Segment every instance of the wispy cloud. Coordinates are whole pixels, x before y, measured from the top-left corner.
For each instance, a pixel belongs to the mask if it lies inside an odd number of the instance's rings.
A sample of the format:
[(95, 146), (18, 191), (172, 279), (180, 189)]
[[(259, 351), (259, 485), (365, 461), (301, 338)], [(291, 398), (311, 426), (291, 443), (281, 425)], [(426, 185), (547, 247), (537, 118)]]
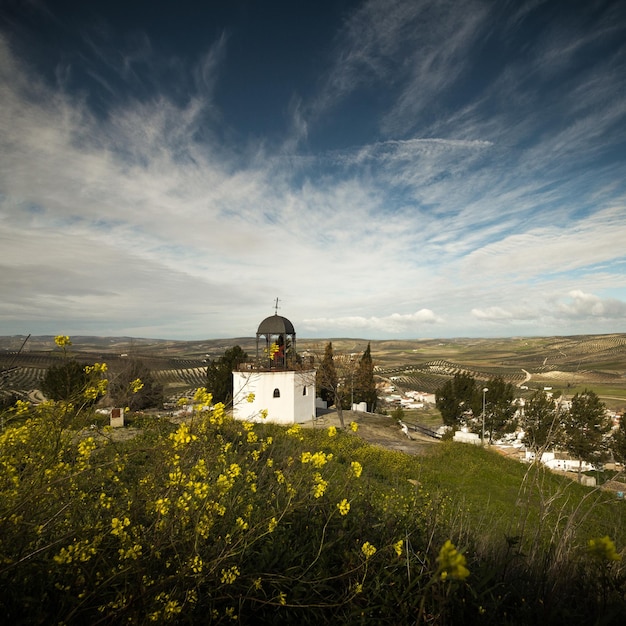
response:
[[(56, 80), (46, 80), (0, 35), (0, 247), (0, 325), (7, 332), (25, 332), (35, 325), (52, 333), (89, 327), (103, 334), (155, 334), (161, 336), (233, 336), (251, 334), (279, 295), (284, 313), (299, 324), (298, 333), (316, 335), (409, 336), (625, 330), (623, 278), (626, 213), (626, 173), (621, 155), (626, 106), (626, 48), (616, 40), (625, 22), (602, 20), (597, 29), (613, 42), (610, 53), (579, 62), (580, 55), (598, 51), (605, 39), (584, 32), (575, 19), (565, 28), (543, 30), (525, 47), (525, 54), (493, 60), (494, 70), (471, 85), (477, 69), (474, 51), (484, 43), (518, 42), (526, 23), (542, 5), (530, 2), (515, 16), (486, 2), (386, 2), (370, 0), (356, 9), (337, 31), (328, 66), (320, 73), (317, 92), (280, 103), (293, 120), (282, 141), (271, 142), (262, 136), (247, 141), (226, 125), (218, 102), (231, 38), (220, 33), (193, 65), (160, 56), (158, 42), (136, 32), (122, 48), (107, 30), (83, 33), (84, 57), (70, 56), (57, 67)], [(323, 137), (328, 149), (313, 151), (308, 142), (320, 137), (326, 123), (351, 123), (341, 110), (354, 95), (384, 91), (371, 131), (348, 147)], [(90, 89), (72, 89), (80, 74)]]

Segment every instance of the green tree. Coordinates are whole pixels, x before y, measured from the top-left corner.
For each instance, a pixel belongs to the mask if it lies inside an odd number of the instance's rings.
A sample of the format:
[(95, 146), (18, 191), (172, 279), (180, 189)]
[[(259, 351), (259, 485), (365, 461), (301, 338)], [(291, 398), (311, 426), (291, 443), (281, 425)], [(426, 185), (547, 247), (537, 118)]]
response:
[[(346, 379), (349, 374), (350, 368), (346, 366), (346, 359), (340, 360), (341, 368), (341, 374), (338, 374), (335, 364), (335, 358), (333, 352), (332, 341), (326, 345), (324, 355), (316, 372), (316, 388), (321, 398), (329, 404), (335, 406), (341, 427), (345, 428), (343, 413), (343, 404), (346, 399)], [(347, 392), (350, 393), (349, 387)]]
[(623, 414), (619, 421), (619, 425), (613, 434), (611, 440), (611, 448), (615, 461), (626, 464), (626, 414)]
[(464, 413), (471, 411), (476, 415), (476, 405), (479, 397), (479, 393), (475, 379), (467, 373), (463, 372), (457, 372), (452, 379), (445, 382), (440, 388), (436, 390), (436, 406), (441, 413), (445, 425), (453, 426), (458, 424), (462, 421)]
[(514, 404), (515, 394), (515, 389), (513, 385), (504, 381), (502, 377), (498, 376), (488, 381), (485, 386), (488, 390), (485, 396), (486, 401), (485, 420), (486, 426), (489, 431), (489, 443), (492, 443), (494, 439), (498, 439), (505, 433), (514, 431), (518, 423), (515, 418), (516, 408)]
[(585, 390), (581, 393), (577, 393), (572, 399), (571, 407), (565, 419), (565, 447), (579, 461), (578, 480), (581, 481), (582, 462), (592, 463), (601, 461), (605, 454), (605, 436), (611, 428), (611, 422), (606, 412), (606, 408), (594, 391)]
[(359, 362), (356, 374), (354, 393), (354, 402), (366, 402), (369, 411), (375, 412), (377, 401), (377, 393), (374, 378), (374, 368), (371, 353), (371, 347), (369, 342)]
[(73, 359), (68, 359), (61, 364), (48, 368), (41, 383), (41, 389), (47, 398), (56, 401), (69, 401), (77, 398), (87, 388), (89, 381), (89, 375), (87, 374), (83, 365)]
[[(128, 407), (132, 410), (140, 410), (153, 407), (161, 407), (163, 403), (163, 386), (155, 380), (150, 369), (139, 359), (129, 359), (124, 365), (120, 371), (110, 376), (108, 390), (111, 398), (116, 406)], [(139, 385), (134, 383), (140, 381)]]
[(560, 427), (559, 420), (559, 410), (553, 399), (548, 397), (546, 393), (542, 390), (537, 390), (525, 405), (522, 423), (525, 433), (524, 441), (529, 448), (536, 452), (557, 440)]
[(335, 396), (338, 385), (338, 379), (334, 361), (332, 342), (330, 342), (326, 345), (323, 358), (316, 372), (316, 386), (319, 397), (330, 405), (335, 402)]
[(232, 401), (233, 391), (233, 383), (232, 372), (248, 359), (248, 356), (238, 344), (232, 348), (226, 350), (224, 355), (215, 360), (210, 362), (207, 367), (207, 390), (212, 393), (214, 403), (221, 402), (226, 404)]

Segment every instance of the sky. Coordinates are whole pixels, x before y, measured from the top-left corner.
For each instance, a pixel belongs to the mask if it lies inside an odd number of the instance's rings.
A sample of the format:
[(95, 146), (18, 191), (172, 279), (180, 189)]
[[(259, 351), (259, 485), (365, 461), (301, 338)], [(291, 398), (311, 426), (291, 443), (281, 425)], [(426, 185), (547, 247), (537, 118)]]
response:
[(626, 332), (626, 3), (619, 0), (349, 0), (283, 1), (3, 0), (0, 4), (0, 335), (55, 334), (195, 339), (254, 336), (261, 320), (277, 312), (292, 321), (299, 337), (389, 339), (536, 336)]

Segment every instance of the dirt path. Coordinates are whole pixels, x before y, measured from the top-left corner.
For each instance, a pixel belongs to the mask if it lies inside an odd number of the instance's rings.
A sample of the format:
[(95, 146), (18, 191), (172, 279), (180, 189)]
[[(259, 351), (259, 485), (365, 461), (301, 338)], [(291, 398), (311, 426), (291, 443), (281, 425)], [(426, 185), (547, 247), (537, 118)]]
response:
[[(419, 455), (428, 453), (434, 446), (438, 445), (439, 440), (428, 437), (415, 432), (410, 432), (411, 440), (404, 434), (395, 420), (388, 416), (368, 413), (343, 411), (344, 422), (347, 426), (353, 421), (358, 424), (357, 434), (363, 439), (368, 442), (391, 450), (400, 451), (405, 453)], [(311, 427), (318, 428), (326, 428), (332, 425), (339, 427), (340, 423), (336, 410), (321, 415)]]

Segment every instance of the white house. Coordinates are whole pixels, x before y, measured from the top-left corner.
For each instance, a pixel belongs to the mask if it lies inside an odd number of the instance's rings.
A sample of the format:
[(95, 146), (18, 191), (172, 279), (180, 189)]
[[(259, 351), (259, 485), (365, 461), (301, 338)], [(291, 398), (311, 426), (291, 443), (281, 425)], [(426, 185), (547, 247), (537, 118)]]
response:
[[(551, 469), (556, 470), (577, 472), (579, 468), (579, 460), (571, 458), (569, 455), (563, 452), (554, 451), (550, 452), (544, 452), (541, 457), (540, 462)], [(535, 460), (535, 453), (526, 449), (525, 458), (525, 462), (531, 462)], [(586, 462), (582, 462), (581, 471), (590, 471), (594, 469), (593, 465)]]
[(276, 313), (262, 321), (257, 330), (257, 351), (254, 363), (246, 363), (233, 373), (233, 415), (235, 419), (251, 421), (266, 421), (282, 424), (289, 424), (309, 422), (315, 415), (315, 371), (311, 365), (298, 357), (296, 350), (296, 334), (292, 322)]

